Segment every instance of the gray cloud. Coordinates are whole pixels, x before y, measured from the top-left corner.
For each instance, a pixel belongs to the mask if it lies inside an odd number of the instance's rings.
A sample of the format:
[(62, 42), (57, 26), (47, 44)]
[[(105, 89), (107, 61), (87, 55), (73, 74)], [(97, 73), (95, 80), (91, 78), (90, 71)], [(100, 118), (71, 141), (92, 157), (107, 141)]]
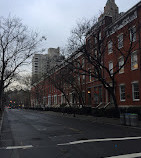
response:
[[(47, 35), (47, 39), (48, 38), (46, 43), (48, 48), (51, 47), (63, 46), (69, 36), (70, 31), (71, 29), (75, 24), (77, 20), (83, 18), (81, 17), (90, 18), (94, 16), (97, 16), (101, 10), (103, 10), (107, 0), (77, 0), (75, 1), (69, 0), (19, 0), (1, 0), (0, 3), (0, 16), (8, 16), (9, 12), (12, 16), (15, 15), (19, 17), (23, 20), (23, 23), (27, 25), (31, 28), (36, 30), (42, 33), (43, 34)], [(129, 9), (138, 2), (140, 1), (138, 0), (116, 0), (117, 5), (119, 6), (120, 12), (125, 11)]]

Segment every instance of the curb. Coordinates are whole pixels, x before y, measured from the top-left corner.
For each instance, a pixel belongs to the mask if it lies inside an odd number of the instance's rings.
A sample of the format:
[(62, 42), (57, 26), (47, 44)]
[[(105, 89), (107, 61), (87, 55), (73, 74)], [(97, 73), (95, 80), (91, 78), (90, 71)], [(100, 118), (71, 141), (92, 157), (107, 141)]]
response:
[(1, 135), (2, 126), (3, 122), (4, 112), (3, 110), (2, 116), (0, 122), (0, 137)]

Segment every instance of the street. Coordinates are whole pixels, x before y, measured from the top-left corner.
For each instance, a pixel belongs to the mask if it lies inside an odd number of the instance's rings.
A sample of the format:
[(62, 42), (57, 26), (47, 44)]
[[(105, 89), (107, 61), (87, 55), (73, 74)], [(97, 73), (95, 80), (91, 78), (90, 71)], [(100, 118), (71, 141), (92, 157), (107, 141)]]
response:
[(0, 158), (91, 158), (114, 157), (137, 157), (141, 157), (141, 129), (132, 128), (128, 128), (124, 126), (117, 126), (105, 124), (100, 123), (86, 120), (82, 120), (69, 115), (70, 116), (61, 115), (63, 114), (58, 115), (45, 111), (18, 110), (16, 109), (6, 109), (4, 117), (1, 136), (0, 147)]

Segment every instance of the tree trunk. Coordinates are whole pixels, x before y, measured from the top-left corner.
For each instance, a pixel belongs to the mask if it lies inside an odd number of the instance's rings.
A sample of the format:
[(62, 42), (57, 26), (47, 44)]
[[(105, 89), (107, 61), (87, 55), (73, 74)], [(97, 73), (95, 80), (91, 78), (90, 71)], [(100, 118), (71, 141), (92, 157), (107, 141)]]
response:
[(114, 92), (113, 91), (112, 96), (113, 100), (115, 109), (116, 111), (117, 116), (118, 118), (120, 114), (119, 107), (118, 106), (116, 97)]

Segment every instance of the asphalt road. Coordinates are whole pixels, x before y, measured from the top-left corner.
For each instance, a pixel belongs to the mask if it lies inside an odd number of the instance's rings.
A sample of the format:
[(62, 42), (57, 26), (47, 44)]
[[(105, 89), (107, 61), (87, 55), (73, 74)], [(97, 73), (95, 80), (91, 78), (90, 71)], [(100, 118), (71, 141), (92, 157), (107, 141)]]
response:
[(7, 109), (5, 112), (1, 136), (0, 147), (0, 158), (92, 158), (113, 157), (118, 158), (117, 156), (122, 158), (127, 157), (141, 157), (141, 130), (137, 129), (129, 128), (120, 126), (108, 125), (91, 121), (78, 119), (72, 116), (66, 117), (62, 115), (56, 115), (48, 112), (21, 110), (11, 109)]

